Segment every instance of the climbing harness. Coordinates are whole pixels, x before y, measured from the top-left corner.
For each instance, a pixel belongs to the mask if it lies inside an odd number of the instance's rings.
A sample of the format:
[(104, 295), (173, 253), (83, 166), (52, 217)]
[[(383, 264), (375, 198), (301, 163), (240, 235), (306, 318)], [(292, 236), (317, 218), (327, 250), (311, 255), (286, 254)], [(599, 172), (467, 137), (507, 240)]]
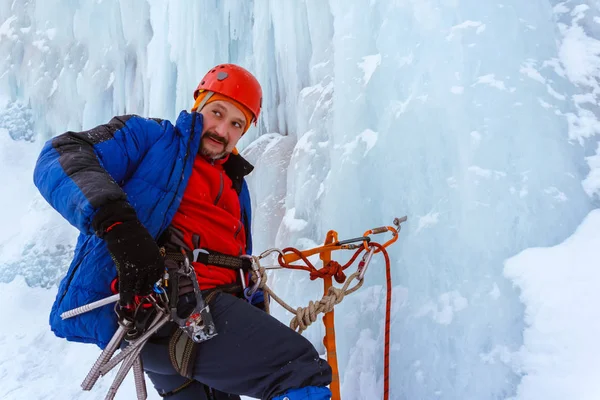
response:
[[(190, 252), (162, 254), (167, 258), (177, 261), (178, 268), (167, 268), (163, 277), (154, 287), (154, 293), (145, 297), (136, 297), (135, 310), (123, 310), (115, 304), (115, 311), (118, 317), (118, 329), (96, 361), (82, 383), (83, 390), (91, 390), (97, 380), (122, 363), (105, 398), (112, 400), (128, 372), (133, 368), (134, 378), (138, 400), (145, 400), (147, 396), (141, 353), (144, 346), (152, 336), (169, 322), (174, 322), (178, 326), (169, 343), (169, 350), (172, 364), (181, 375), (191, 379), (192, 373), (190, 363), (194, 358), (196, 344), (210, 339), (218, 334), (208, 306), (211, 297), (219, 290), (240, 293), (250, 302), (260, 289), (265, 295), (265, 311), (270, 314), (269, 297), (273, 299), (294, 315), (289, 327), (301, 333), (322, 313), (326, 332), (323, 341), (327, 351), (327, 360), (332, 369), (332, 400), (340, 400), (340, 387), (335, 338), (334, 307), (348, 295), (356, 291), (363, 285), (366, 272), (374, 255), (380, 253), (384, 256), (386, 268), (386, 304), (384, 358), (384, 400), (389, 400), (389, 369), (391, 294), (391, 264), (386, 248), (397, 240), (403, 222), (407, 220), (407, 216), (393, 219), (393, 226), (385, 226), (369, 230), (360, 237), (339, 241), (337, 231), (329, 231), (322, 246), (301, 251), (292, 247), (266, 250), (258, 256), (245, 255), (238, 257), (196, 249)], [(308, 306), (294, 309), (273, 292), (267, 284), (267, 270), (286, 269), (303, 270), (309, 272), (311, 281), (320, 278), (324, 280), (324, 293), (322, 298), (316, 302), (310, 301)], [(230, 288), (217, 288), (209, 292), (200, 290), (190, 259), (195, 262), (220, 266), (240, 271), (241, 284)], [(73, 317), (119, 300), (119, 294), (106, 298), (60, 314), (63, 319)], [(181, 316), (179, 285), (185, 279), (191, 283), (194, 290), (186, 295), (193, 298), (192, 305)], [(356, 250), (349, 261), (343, 265), (331, 259), (332, 252), (338, 250)], [(373, 241), (370, 236), (390, 232), (393, 237), (382, 245)], [(275, 253), (279, 266), (263, 267), (260, 261)], [(324, 266), (318, 270), (307, 258), (318, 254)], [(355, 272), (347, 277), (345, 271), (363, 254)], [(250, 285), (246, 286), (244, 276), (247, 272), (251, 274)], [(124, 342), (128, 343), (118, 354), (114, 355)], [(333, 286), (333, 279), (343, 287), (339, 288)], [(305, 264), (296, 264), (299, 260)]]

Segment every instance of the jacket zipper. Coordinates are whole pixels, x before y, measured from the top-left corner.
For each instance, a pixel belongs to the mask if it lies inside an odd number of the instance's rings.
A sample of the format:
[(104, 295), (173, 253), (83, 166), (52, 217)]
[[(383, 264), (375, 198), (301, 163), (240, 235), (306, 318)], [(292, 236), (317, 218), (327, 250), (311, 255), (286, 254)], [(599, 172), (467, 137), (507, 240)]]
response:
[(218, 205), (217, 204), (221, 197), (223, 192), (224, 186), (224, 182), (223, 173), (224, 172), (220, 171), (220, 188), (218, 193), (214, 202), (214, 205)]
[(240, 220), (239, 222), (238, 220), (239, 224), (235, 232), (234, 237), (236, 239), (242, 228), (242, 224)]

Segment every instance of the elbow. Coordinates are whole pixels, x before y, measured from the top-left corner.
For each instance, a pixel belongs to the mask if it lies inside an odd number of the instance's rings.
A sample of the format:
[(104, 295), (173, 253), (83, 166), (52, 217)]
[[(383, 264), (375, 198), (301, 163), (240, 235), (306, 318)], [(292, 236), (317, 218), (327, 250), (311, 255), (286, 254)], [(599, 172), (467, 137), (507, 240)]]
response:
[(34, 168), (33, 173), (33, 182), (39, 191), (43, 192), (44, 185), (47, 181), (47, 173), (49, 168), (52, 161), (51, 153), (55, 152), (50, 139), (44, 146), (39, 155)]

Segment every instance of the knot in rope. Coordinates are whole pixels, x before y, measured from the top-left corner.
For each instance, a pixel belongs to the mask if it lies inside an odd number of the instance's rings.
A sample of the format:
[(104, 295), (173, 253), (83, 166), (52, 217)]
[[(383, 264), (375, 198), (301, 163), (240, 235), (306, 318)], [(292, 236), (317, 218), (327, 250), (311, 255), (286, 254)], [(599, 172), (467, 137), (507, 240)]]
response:
[(316, 302), (310, 301), (308, 307), (300, 307), (295, 310), (295, 316), (291, 321), (289, 326), (294, 330), (298, 330), (300, 334), (310, 325), (315, 322), (319, 314), (331, 312), (334, 308), (334, 306), (338, 304), (343, 300), (345, 296), (352, 293), (362, 286), (363, 281), (359, 281), (354, 287), (348, 289), (349, 284), (356, 278), (358, 277), (358, 273), (353, 273), (342, 288), (329, 287), (327, 294), (323, 296), (323, 298)]
[(345, 282), (346, 278), (342, 265), (335, 261), (331, 260), (322, 268), (318, 270), (314, 269), (310, 272), (310, 279), (314, 280), (318, 278), (323, 278), (331, 276), (334, 277), (337, 282), (341, 284)]
[(344, 298), (345, 294), (343, 290), (334, 287), (330, 287), (327, 295), (317, 302), (310, 301), (308, 307), (299, 307), (296, 311), (296, 315), (291, 321), (290, 326), (293, 330), (297, 330), (300, 334), (309, 327), (312, 323), (316, 321), (317, 317), (320, 313), (327, 313), (334, 310), (334, 306), (340, 303)]
[[(275, 294), (267, 284), (268, 277), (266, 269), (260, 265), (260, 257), (253, 257), (256, 268), (251, 271), (253, 282), (258, 282), (257, 288), (262, 290), (269, 296), (265, 300), (265, 312), (270, 313), (269, 299), (272, 298), (285, 308), (286, 310), (295, 315), (290, 322), (289, 327), (301, 333), (307, 329), (312, 323), (316, 321), (318, 315), (322, 313), (325, 314), (334, 310), (334, 306), (342, 302), (345, 296), (352, 293), (362, 286), (364, 281), (358, 279), (360, 272), (354, 272), (347, 280), (344, 271), (344, 267), (337, 262), (332, 260), (319, 270), (312, 268), (310, 275), (313, 280), (319, 277), (334, 276), (336, 281), (344, 284), (340, 289), (331, 285), (321, 299), (315, 302), (310, 301), (308, 307), (300, 307), (295, 310)], [(353, 287), (349, 288), (350, 285), (356, 278), (357, 282)]]

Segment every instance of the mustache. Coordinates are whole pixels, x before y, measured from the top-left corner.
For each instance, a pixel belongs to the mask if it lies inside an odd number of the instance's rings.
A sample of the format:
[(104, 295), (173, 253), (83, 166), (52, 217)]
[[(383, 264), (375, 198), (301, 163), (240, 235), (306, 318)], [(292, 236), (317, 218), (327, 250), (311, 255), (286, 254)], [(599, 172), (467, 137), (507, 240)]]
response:
[(211, 131), (206, 131), (203, 138), (209, 138), (221, 143), (226, 146), (228, 145), (228, 141), (224, 138)]

